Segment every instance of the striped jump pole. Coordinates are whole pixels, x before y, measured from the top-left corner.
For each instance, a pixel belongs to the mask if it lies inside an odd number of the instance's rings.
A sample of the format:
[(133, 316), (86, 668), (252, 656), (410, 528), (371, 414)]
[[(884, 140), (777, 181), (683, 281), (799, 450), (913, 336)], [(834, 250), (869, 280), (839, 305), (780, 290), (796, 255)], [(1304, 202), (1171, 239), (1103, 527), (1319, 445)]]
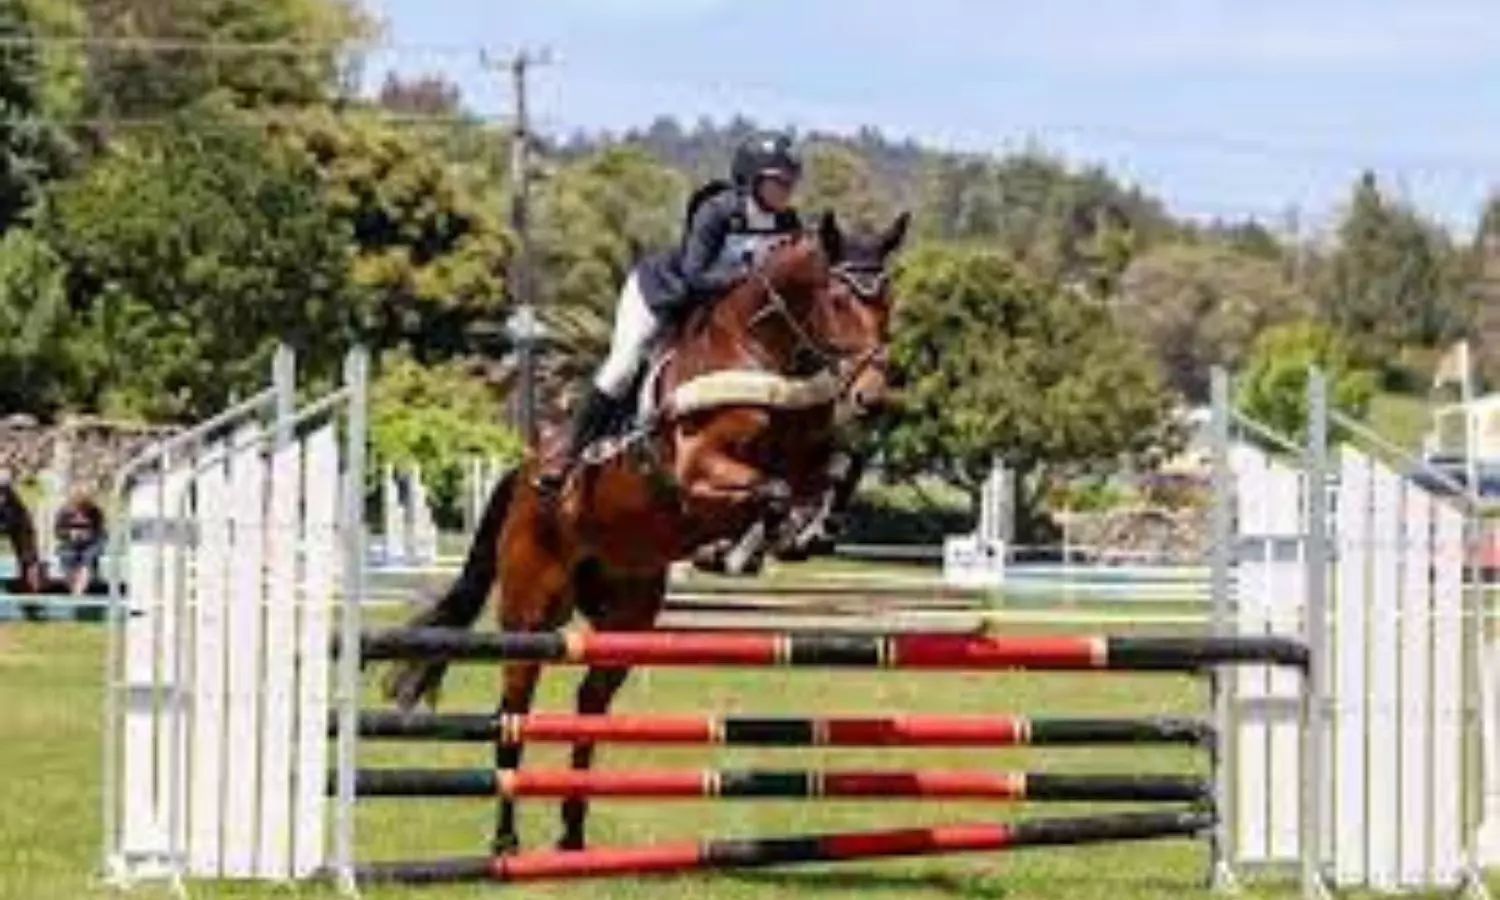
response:
[(475, 633), (457, 629), (396, 629), (362, 638), (362, 658), (371, 661), (420, 658), (453, 661), (526, 661), (607, 666), (746, 666), (895, 668), (922, 670), (1092, 670), (1193, 671), (1215, 665), (1253, 663), (1306, 667), (1308, 650), (1300, 641), (1275, 637), (1194, 637), (1002, 636), (935, 634), (866, 635), (804, 634), (760, 634), (737, 632), (603, 632)]
[(359, 797), (456, 797), (674, 799), (813, 799), (817, 798), (902, 799), (932, 798), (1007, 801), (1195, 802), (1209, 799), (1209, 785), (1198, 778), (1164, 775), (1127, 775), (992, 773), (963, 770), (890, 771), (654, 770), (624, 771), (560, 770), (498, 770), (363, 769), (356, 772), (355, 791)]
[(414, 884), (467, 881), (513, 882), (600, 877), (674, 874), (693, 871), (745, 869), (778, 865), (1012, 850), (1020, 848), (1196, 837), (1214, 825), (1213, 813), (1202, 811), (1172, 811), (898, 830), (818, 835), (770, 839), (718, 840), (629, 848), (604, 848), (575, 851), (541, 851), (503, 857), (367, 865), (356, 869), (357, 882)]
[(1127, 719), (1036, 719), (1018, 716), (904, 716), (865, 718), (782, 718), (643, 715), (625, 716), (550, 714), (507, 715), (412, 713), (364, 711), (358, 723), (360, 737), (403, 740), (472, 742), (662, 744), (798, 747), (987, 747), (1145, 744), (1207, 745), (1213, 738), (1212, 726), (1198, 720), (1169, 718)]

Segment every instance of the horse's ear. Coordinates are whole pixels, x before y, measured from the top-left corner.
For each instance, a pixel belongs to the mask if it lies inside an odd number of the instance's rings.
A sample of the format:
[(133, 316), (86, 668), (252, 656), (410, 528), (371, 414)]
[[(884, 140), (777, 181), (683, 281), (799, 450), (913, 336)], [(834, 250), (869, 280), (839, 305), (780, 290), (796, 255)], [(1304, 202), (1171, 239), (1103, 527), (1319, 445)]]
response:
[(906, 238), (910, 222), (911, 216), (908, 211), (903, 211), (881, 236), (878, 242), (879, 257), (883, 260), (888, 258), (900, 249)]
[(844, 246), (844, 238), (835, 214), (831, 209), (824, 211), (820, 219), (818, 230), (819, 240), (827, 257), (833, 262), (837, 262), (843, 258)]

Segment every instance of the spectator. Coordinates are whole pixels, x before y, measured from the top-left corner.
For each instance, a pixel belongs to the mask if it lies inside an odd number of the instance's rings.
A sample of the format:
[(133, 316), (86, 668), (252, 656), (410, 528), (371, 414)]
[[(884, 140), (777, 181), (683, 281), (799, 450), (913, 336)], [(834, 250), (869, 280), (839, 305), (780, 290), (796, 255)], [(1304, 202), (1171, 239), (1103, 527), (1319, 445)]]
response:
[(57, 512), (54, 525), (59, 564), (70, 593), (74, 595), (84, 595), (92, 582), (107, 539), (103, 512), (84, 488), (75, 485), (70, 492), (67, 500)]

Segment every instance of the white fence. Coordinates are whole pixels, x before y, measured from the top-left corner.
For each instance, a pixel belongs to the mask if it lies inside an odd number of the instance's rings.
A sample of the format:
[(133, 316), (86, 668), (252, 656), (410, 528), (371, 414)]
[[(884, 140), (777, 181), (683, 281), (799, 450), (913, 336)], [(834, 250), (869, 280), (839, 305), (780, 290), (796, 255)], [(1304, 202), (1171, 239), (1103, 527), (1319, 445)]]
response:
[[(1465, 753), (1474, 743), (1475, 656), (1484, 623), (1481, 592), (1465, 590), (1465, 539), (1472, 519), (1462, 497), (1437, 497), (1371, 454), (1377, 453), (1405, 467), (1400, 454), (1366, 431), (1330, 455), (1324, 438), (1332, 422), (1356, 432), (1357, 426), (1327, 409), (1322, 379), (1315, 376), (1310, 389), (1309, 435), (1306, 448), (1283, 448), (1228, 407), (1228, 384), (1216, 378), (1217, 473), (1215, 622), (1229, 634), (1301, 636), (1312, 652), (1311, 702), (1304, 707), (1298, 678), (1267, 667), (1241, 668), (1225, 684), (1219, 703), (1221, 753), (1233, 778), (1219, 785), (1231, 872), (1300, 865), (1311, 896), (1328, 886), (1379, 890), (1464, 888), (1485, 895), (1475, 844), (1479, 791), (1465, 775)], [(1236, 424), (1270, 451), (1229, 441)]]
[(372, 548), (372, 560), (377, 566), (394, 569), (431, 567), (438, 561), (438, 531), (420, 466), (414, 463), (399, 469), (390, 465), (385, 466), (381, 483), (382, 532), (378, 546)]
[(104, 816), (107, 870), (120, 883), (155, 876), (286, 880), (310, 875), (325, 868), (327, 735), (330, 694), (330, 646), (336, 595), (358, 603), (362, 589), (366, 358), (351, 353), (343, 389), (297, 410), (293, 357), (285, 349), (277, 354), (272, 387), (213, 420), (148, 450), (128, 466), (117, 482), (118, 504), (126, 513), (123, 584), (116, 578), (109, 637)]
[[(273, 389), (206, 425), (146, 453), (120, 480), (130, 514), (125, 615), (113, 627), (106, 841), (112, 869), (122, 881), (148, 876), (292, 879), (326, 868), (346, 873), (352, 860), (352, 738), (342, 743), (338, 800), (324, 801), (331, 710), (350, 734), (357, 696), (354, 665), (334, 690), (329, 642), (337, 603), (355, 604), (342, 619), (346, 639), (364, 595), (363, 521), (364, 392), (362, 358), (355, 357), (344, 390), (299, 412), (292, 408), (290, 359), (280, 360)], [(1315, 388), (1310, 444), (1278, 450), (1229, 407), (1227, 385), (1217, 382), (1217, 478), (1211, 627), (1223, 634), (1282, 634), (1307, 641), (1315, 659), (1306, 691), (1297, 674), (1254, 668), (1213, 681), (1219, 740), (1216, 797), (1222, 819), (1212, 845), (1222, 881), (1298, 866), (1309, 897), (1332, 887), (1484, 889), (1476, 874), (1497, 848), (1478, 846), (1482, 795), (1464, 775), (1478, 761), (1465, 755), (1478, 736), (1480, 650), (1493, 678), (1495, 654), (1481, 632), (1478, 593), (1465, 590), (1463, 546), (1474, 519), (1460, 498), (1433, 496), (1365, 449), (1346, 447), (1331, 458), (1320, 438), (1331, 420)], [(1500, 717), (1492, 695), (1484, 710), (1491, 740), (1484, 763), (1496, 760), (1494, 729)], [(1500, 810), (1499, 766), (1485, 772), (1492, 810)]]

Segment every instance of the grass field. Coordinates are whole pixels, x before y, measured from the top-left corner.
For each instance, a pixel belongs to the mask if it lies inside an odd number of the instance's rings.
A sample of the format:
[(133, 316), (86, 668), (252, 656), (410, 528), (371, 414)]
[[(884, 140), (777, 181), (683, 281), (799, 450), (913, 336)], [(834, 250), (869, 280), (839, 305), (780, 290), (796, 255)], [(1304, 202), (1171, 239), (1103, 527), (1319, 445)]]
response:
[[(89, 897), (105, 893), (97, 884), (101, 628), (85, 625), (9, 625), (0, 630), (0, 698), (4, 711), (0, 761), (8, 776), (0, 790), (0, 900)], [(500, 888), (484, 885), (369, 891), (371, 897), (479, 898), (500, 890), (547, 898), (853, 898), (1107, 898), (1111, 900), (1203, 896), (1206, 855), (1202, 843), (1178, 842), (1026, 851), (1009, 855), (910, 859), (731, 874)], [(775, 714), (975, 713), (1009, 711), (1059, 715), (1190, 715), (1201, 709), (1203, 685), (1183, 677), (1150, 675), (975, 675), (826, 672), (637, 670), (616, 708), (621, 711)], [(591, 824), (593, 844), (628, 844), (709, 836), (752, 836), (989, 821), (1016, 816), (1076, 812), (1079, 807), (1023, 807), (944, 802), (834, 803), (597, 802)], [(744, 767), (1034, 768), (1053, 771), (1202, 772), (1202, 757), (1181, 749), (1126, 749), (834, 751), (611, 747), (601, 751), (601, 766)], [(360, 809), (360, 853), (364, 860), (473, 856), (487, 846), (493, 807), (483, 800), (384, 800), (366, 801)], [(361, 759), (366, 765), (488, 766), (486, 746), (366, 746)], [(475, 666), (457, 669), (444, 703), (449, 710), (479, 710), (493, 703), (494, 669)], [(197, 885), (191, 895), (216, 898), (333, 897), (328, 888)], [(522, 806), (523, 836), (530, 847), (547, 846), (557, 835), (556, 805), (539, 801)], [(543, 709), (566, 709), (574, 679), (562, 671), (544, 679)], [(528, 764), (563, 765), (563, 747), (532, 748)], [(1247, 892), (1252, 897), (1295, 897), (1290, 886), (1268, 884)], [(131, 896), (166, 896), (165, 892), (147, 889)]]

